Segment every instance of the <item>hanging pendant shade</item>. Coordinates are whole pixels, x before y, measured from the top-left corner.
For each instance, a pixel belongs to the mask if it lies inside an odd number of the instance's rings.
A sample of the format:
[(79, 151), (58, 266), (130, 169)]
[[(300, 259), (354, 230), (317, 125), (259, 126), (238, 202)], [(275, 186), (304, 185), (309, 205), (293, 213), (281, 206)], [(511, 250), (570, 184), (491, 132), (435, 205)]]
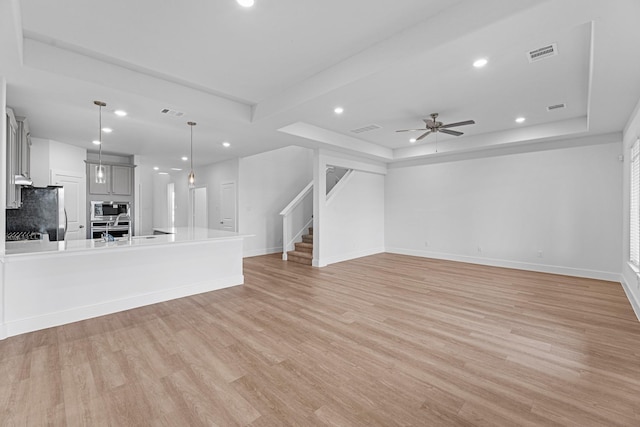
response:
[(96, 176), (96, 183), (101, 184), (105, 184), (106, 182), (106, 169), (104, 165), (100, 164), (96, 166), (95, 178)]
[(104, 165), (102, 165), (101, 153), (102, 151), (102, 126), (101, 122), (102, 112), (102, 108), (106, 106), (106, 103), (99, 101), (94, 101), (95, 105), (99, 106), (99, 136), (98, 140), (99, 144), (99, 164), (95, 168), (95, 182), (98, 184), (106, 184), (106, 169)]
[(186, 123), (190, 126), (190, 172), (188, 176), (188, 188), (190, 189), (194, 189), (195, 187), (195, 175), (193, 169), (193, 128), (196, 124), (197, 123), (193, 122), (190, 121)]

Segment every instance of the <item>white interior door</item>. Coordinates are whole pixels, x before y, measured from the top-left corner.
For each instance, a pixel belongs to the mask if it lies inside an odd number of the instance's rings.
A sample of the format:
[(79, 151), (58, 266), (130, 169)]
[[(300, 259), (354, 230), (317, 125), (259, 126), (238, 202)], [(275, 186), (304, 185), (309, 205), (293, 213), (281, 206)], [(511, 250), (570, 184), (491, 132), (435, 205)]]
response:
[(200, 187), (195, 189), (194, 198), (195, 196), (194, 205), (194, 223), (195, 227), (208, 228), (208, 218), (207, 195), (207, 187)]
[(235, 182), (229, 182), (221, 184), (221, 214), (220, 229), (236, 232), (236, 191)]
[(68, 172), (51, 170), (51, 181), (52, 185), (64, 186), (64, 205), (67, 217), (67, 229), (65, 235), (65, 240), (87, 239), (85, 226), (86, 222), (86, 212), (85, 208), (86, 200), (85, 176), (76, 172)]

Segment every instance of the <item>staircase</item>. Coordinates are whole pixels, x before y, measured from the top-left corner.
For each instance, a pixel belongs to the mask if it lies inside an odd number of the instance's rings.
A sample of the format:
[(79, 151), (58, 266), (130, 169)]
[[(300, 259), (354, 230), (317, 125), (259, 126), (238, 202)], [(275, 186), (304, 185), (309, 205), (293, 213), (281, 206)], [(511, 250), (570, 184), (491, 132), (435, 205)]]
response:
[(313, 227), (309, 227), (308, 230), (309, 234), (302, 235), (302, 242), (295, 242), (295, 250), (287, 252), (287, 260), (307, 265), (312, 265), (313, 241)]

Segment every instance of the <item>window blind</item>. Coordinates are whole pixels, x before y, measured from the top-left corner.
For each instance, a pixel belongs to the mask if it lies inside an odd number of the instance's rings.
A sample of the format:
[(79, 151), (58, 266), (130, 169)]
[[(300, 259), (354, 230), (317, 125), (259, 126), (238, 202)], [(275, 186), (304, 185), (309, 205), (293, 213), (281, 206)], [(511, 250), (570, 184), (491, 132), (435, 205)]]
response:
[(640, 157), (640, 138), (631, 147), (630, 200), (630, 260), (635, 266), (640, 266)]

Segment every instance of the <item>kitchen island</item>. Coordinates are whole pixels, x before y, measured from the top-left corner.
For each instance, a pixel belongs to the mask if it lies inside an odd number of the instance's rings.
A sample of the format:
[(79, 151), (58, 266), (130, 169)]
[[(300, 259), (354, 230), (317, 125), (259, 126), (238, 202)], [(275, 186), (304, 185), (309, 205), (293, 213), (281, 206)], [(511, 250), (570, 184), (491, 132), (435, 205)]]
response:
[(227, 231), (185, 227), (172, 229), (170, 234), (124, 238), (108, 242), (96, 239), (55, 242), (7, 242), (5, 255), (0, 261), (3, 269), (2, 302), (0, 309), (0, 339), (19, 334), (186, 296), (243, 284), (242, 259), (244, 236)]

